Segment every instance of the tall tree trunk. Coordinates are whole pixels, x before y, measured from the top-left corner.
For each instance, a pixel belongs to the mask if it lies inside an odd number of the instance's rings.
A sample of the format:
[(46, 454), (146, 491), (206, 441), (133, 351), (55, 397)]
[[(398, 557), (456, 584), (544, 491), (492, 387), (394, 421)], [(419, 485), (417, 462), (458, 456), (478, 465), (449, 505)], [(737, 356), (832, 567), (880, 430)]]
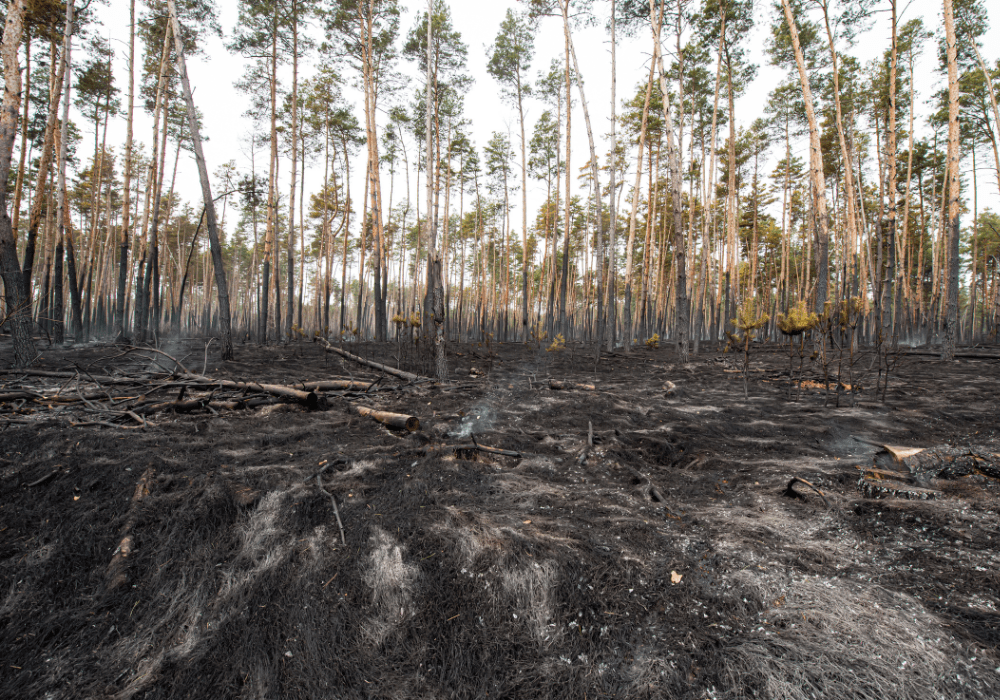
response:
[[(373, 6), (369, 3), (368, 14), (364, 21), (365, 30), (364, 55), (365, 109), (368, 155), (369, 161), (366, 186), (370, 199), (372, 232), (374, 237), (375, 249), (374, 279), (373, 277), (375, 340), (384, 342), (387, 338), (387, 326), (386, 301), (382, 282), (382, 278), (386, 271), (387, 260), (382, 213), (381, 188), (379, 165), (378, 134), (376, 121), (378, 89), (377, 63), (375, 58)], [(363, 216), (362, 223), (363, 228), (367, 226), (368, 218)], [(361, 291), (363, 289), (363, 273), (359, 279)], [(365, 202), (365, 206), (369, 206), (369, 202)]]
[(561, 6), (563, 16), (564, 36), (566, 103), (566, 136), (565, 195), (564, 234), (562, 268), (559, 304), (559, 328), (567, 339), (570, 335), (567, 314), (568, 281), (569, 273), (572, 184), (571, 159), (572, 151), (571, 147), (572, 105), (571, 93), (572, 81), (569, 34), (568, 5)]
[[(20, 208), (23, 192), (24, 172), (28, 147), (27, 139), (30, 99), (23, 99), (22, 130), (19, 159), (18, 172), (14, 190), (14, 201), (12, 209), (12, 229), (16, 238), (19, 225), (20, 213)], [(31, 81), (31, 39), (30, 26), (25, 28), (24, 34), (25, 54), (25, 71), (24, 82), (30, 87)]]
[[(219, 318), (221, 329), (220, 348), (222, 360), (233, 360), (233, 351), (229, 293), (219, 236), (214, 203), (211, 192), (208, 170), (203, 151), (196, 111), (191, 90), (181, 41), (177, 41), (177, 61), (187, 108), (188, 124), (199, 173), (205, 208), (219, 304)], [(174, 0), (168, 0), (169, 9), (175, 36), (182, 36)]]
[(727, 313), (725, 319), (725, 327), (730, 330), (737, 311), (737, 298), (740, 292), (738, 228), (738, 198), (736, 174), (736, 140), (737, 136), (732, 73), (732, 64), (728, 44), (722, 43), (726, 66), (727, 96), (729, 115), (728, 171), (726, 210), (727, 214), (727, 258), (725, 266), (727, 283), (726, 294)]
[[(890, 0), (891, 14), (891, 52), (889, 82), (889, 111), (887, 129), (887, 154), (889, 170), (888, 187), (889, 207), (887, 215), (889, 242), (889, 258), (890, 262), (886, 282), (886, 303), (880, 305), (883, 314), (882, 323), (884, 328), (896, 329), (896, 315), (897, 305), (894, 300), (899, 291), (895, 286), (897, 271), (897, 226), (898, 208), (897, 179), (897, 95), (896, 91), (898, 56), (897, 33), (897, 0)], [(888, 310), (892, 317), (887, 319), (884, 315)]]
[(7, 7), (6, 20), (0, 52), (4, 66), (5, 89), (0, 110), (0, 274), (4, 283), (6, 309), (0, 320), (6, 319), (11, 331), (16, 366), (24, 367), (35, 359), (36, 354), (31, 335), (29, 297), (25, 292), (21, 271), (18, 265), (15, 236), (7, 209), (7, 186), (14, 142), (17, 131), (22, 88), (18, 56), (18, 49), (21, 41), (26, 4), (25, 0), (10, 0)]
[(945, 324), (941, 358), (944, 361), (953, 361), (955, 356), (958, 316), (959, 281), (960, 193), (959, 88), (957, 58), (957, 47), (952, 0), (944, 0), (943, 4), (946, 34), (949, 93), (948, 163), (949, 179), (949, 190), (947, 198), (948, 218), (948, 245), (947, 292)]
[[(292, 81), (291, 146), (292, 150), (291, 157), (292, 162), (290, 182), (288, 237), (286, 251), (287, 256), (286, 267), (286, 308), (284, 333), (286, 338), (291, 340), (294, 305), (294, 293), (295, 203), (297, 180), (298, 156), (298, 0), (291, 0), (292, 26), (292, 56), (293, 76)], [(299, 212), (303, 217), (305, 212)]]
[(135, 73), (134, 67), (136, 22), (135, 17), (135, 0), (130, 0), (129, 84), (129, 88), (125, 153), (121, 232), (119, 244), (119, 271), (115, 310), (115, 331), (117, 339), (125, 339), (125, 305), (128, 266), (130, 211), (130, 188), (133, 165), (132, 157)]
[(447, 366), (445, 350), (445, 340), (443, 331), (444, 315), (444, 299), (442, 281), (441, 257), (437, 248), (436, 227), (433, 212), (434, 201), (432, 132), (431, 127), (431, 87), (434, 74), (433, 57), (433, 36), (432, 32), (433, 16), (433, 0), (428, 0), (427, 34), (426, 109), (427, 115), (426, 124), (427, 192), (428, 252), (428, 270), (427, 275), (428, 293), (432, 295), (431, 309), (435, 328), (435, 336), (434, 340), (437, 378), (441, 381), (447, 380)]
[[(264, 253), (262, 268), (262, 300), (259, 311), (260, 315), (259, 341), (263, 344), (267, 344), (268, 323), (272, 261), (277, 265), (276, 244), (277, 206), (276, 180), (277, 146), (277, 96), (276, 92), (277, 76), (277, 16), (278, 8), (276, 4), (272, 27), (272, 35), (269, 78), (270, 96), (270, 163), (269, 168), (267, 218)], [(280, 337), (281, 330), (279, 327), (276, 334)]]
[(527, 179), (526, 134), (523, 104), (523, 89), (521, 83), (521, 72), (519, 62), (516, 72), (517, 86), (516, 84), (521, 147), (522, 184), (522, 305), (522, 317), (523, 339), (526, 343), (530, 337), (528, 327), (529, 323), (528, 308), (529, 301), (528, 272), (529, 263), (527, 239)]
[[(82, 325), (80, 297), (76, 276), (75, 254), (66, 199), (67, 194), (66, 189), (67, 146), (72, 65), (72, 39), (64, 48), (63, 60), (65, 65), (63, 91), (65, 98), (62, 103), (63, 113), (60, 129), (58, 150), (57, 219), (58, 235), (61, 246), (66, 241), (67, 266), (69, 273), (69, 280), (74, 340), (82, 340)], [(72, 28), (74, 20), (74, 2), (68, 2), (66, 22)], [(62, 277), (60, 274), (57, 283), (59, 308), (62, 309)], [(63, 319), (60, 313), (57, 317), (57, 335), (63, 335)]]
[(616, 250), (617, 217), (616, 184), (617, 156), (616, 109), (616, 0), (611, 0), (611, 142), (609, 172), (609, 228), (608, 263), (607, 302), (607, 352), (613, 352), (616, 338), (617, 324), (617, 314), (616, 283), (617, 279)]

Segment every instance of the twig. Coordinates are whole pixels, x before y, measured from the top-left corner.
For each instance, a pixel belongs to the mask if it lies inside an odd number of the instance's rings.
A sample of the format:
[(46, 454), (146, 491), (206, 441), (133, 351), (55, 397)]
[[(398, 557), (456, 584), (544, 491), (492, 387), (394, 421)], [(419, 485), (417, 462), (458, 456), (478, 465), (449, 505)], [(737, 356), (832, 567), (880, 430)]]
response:
[(342, 544), (346, 546), (346, 537), (336, 500), (333, 495), (326, 491), (323, 487), (320, 473), (315, 476), (319, 490), (330, 498), (342, 539)]
[(207, 371), (207, 364), (208, 350), (211, 344), (215, 341), (215, 337), (211, 337), (205, 346), (203, 368), (202, 375), (205, 375)]
[(28, 487), (35, 487), (40, 485), (44, 483), (52, 478), (59, 473), (58, 469), (53, 471), (30, 483), (27, 484)]
[(81, 368), (75, 364), (78, 370), (83, 372), (95, 384), (103, 391), (112, 405), (115, 404), (110, 394), (104, 386), (99, 382), (85, 369)]
[(75, 423), (71, 421), (70, 425), (74, 427), (102, 426), (126, 430), (142, 430), (145, 426), (140, 425), (138, 426), (126, 426), (103, 421), (91, 421), (77, 422)]

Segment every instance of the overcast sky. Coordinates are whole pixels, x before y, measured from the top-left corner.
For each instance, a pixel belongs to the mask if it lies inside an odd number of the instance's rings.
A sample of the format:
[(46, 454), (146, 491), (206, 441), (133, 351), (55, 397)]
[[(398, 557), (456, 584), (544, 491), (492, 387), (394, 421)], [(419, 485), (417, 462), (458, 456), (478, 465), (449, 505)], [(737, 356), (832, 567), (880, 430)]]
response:
[[(255, 127), (244, 115), (250, 99), (233, 85), (244, 73), (244, 60), (224, 49), (237, 21), (238, 0), (216, 0), (219, 21), (225, 36), (207, 40), (204, 54), (188, 62), (197, 104), (204, 115), (205, 150), (210, 172), (231, 159), (242, 172), (251, 169), (245, 140)], [(509, 6), (519, 10), (519, 3), (509, 0), (452, 0), (453, 24), (469, 47), (467, 70), (475, 80), (464, 104), (474, 142), (481, 150), (494, 131), (517, 131), (516, 111), (500, 100), (497, 84), (485, 70), (487, 51)], [(602, 136), (610, 130), (610, 40), (603, 28), (611, 3), (597, 2), (594, 7), (601, 16), (601, 26), (577, 30), (573, 36), (585, 84), (599, 154), (608, 152)], [(756, 27), (748, 42), (759, 72), (749, 91), (737, 102), (738, 125), (747, 126), (762, 113), (769, 92), (786, 76), (783, 70), (768, 66), (763, 51), (772, 17), (770, 4), (760, 3)], [(637, 84), (647, 78), (651, 42), (649, 31), (618, 39), (618, 102), (633, 94)], [(127, 0), (112, 0), (109, 6), (98, 7), (98, 14), (116, 51), (116, 80), (126, 105), (127, 81), (128, 19)], [(545, 70), (553, 58), (561, 58), (563, 49), (561, 19), (546, 18), (538, 29), (532, 74)], [(888, 49), (890, 35), (889, 16), (881, 15), (850, 51), (864, 64)], [(922, 103), (945, 84), (936, 70), (936, 48), (929, 43), (917, 68), (918, 99)], [(985, 151), (979, 160), (979, 208), (1000, 210), (995, 171)], [(927, 27), (936, 31), (941, 23), (941, 1), (913, 0), (902, 11), (899, 24), (921, 15)], [(193, 201), (201, 198), (193, 158), (181, 159), (177, 185), (182, 198)], [(587, 161), (587, 142), (582, 111), (577, 107), (573, 120), (574, 170)], [(402, 2), (406, 10), (401, 20), (401, 33), (404, 38), (426, 6), (424, 2)], [(137, 105), (135, 139), (150, 148), (152, 121)], [(1000, 31), (995, 26), (984, 39), (984, 56), (990, 64), (998, 58)], [(401, 60), (398, 67), (413, 79), (400, 96), (400, 100), (409, 101), (420, 82), (413, 65)], [(529, 181), (529, 221), (544, 197), (544, 184)], [(109, 129), (109, 141), (119, 152), (124, 142), (125, 122), (122, 116)], [(320, 189), (323, 169), (314, 165), (307, 173), (307, 195)], [(528, 134), (544, 107), (529, 99), (526, 116)], [(348, 88), (344, 93), (354, 104), (358, 120), (362, 120), (360, 94)], [(282, 159), (281, 188), (286, 191), (290, 162)], [(918, 137), (929, 132), (920, 126), (920, 118), (929, 111), (923, 103), (918, 106)], [(360, 201), (363, 185), (359, 177), (352, 187), (356, 203)], [(807, 158), (804, 141), (797, 150), (800, 157)], [(307, 66), (299, 78), (308, 77), (313, 71)], [(520, 222), (520, 211), (513, 212), (511, 221)], [(361, 175), (364, 169), (360, 162), (352, 171)], [(396, 193), (405, 191), (405, 184), (397, 182)], [(971, 172), (971, 162), (962, 161), (966, 171)], [(388, 102), (380, 105), (384, 111), (392, 105)]]

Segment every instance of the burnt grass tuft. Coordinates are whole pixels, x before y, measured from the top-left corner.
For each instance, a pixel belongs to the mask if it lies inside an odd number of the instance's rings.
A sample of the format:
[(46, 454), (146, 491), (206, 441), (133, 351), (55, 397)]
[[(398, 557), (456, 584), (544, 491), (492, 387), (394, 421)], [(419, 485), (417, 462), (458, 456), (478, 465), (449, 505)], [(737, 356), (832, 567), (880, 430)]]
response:
[[(800, 402), (787, 401), (787, 357), (780, 351), (757, 350), (747, 400), (741, 378), (709, 351), (680, 367), (669, 348), (606, 356), (596, 368), (582, 349), (547, 354), (527, 345), (449, 346), (454, 382), (418, 384), (353, 401), (419, 417), (423, 430), (407, 436), (352, 413), (347, 399), (330, 394), (326, 411), (293, 407), (151, 416), (147, 431), (73, 426), (58, 412), (42, 410), (0, 427), (0, 698), (586, 698), (1000, 698), (999, 485), (969, 476), (936, 501), (868, 500), (857, 491), (858, 465), (871, 466), (877, 443), (922, 446), (975, 444), (1000, 453), (1000, 362), (986, 357), (945, 365), (920, 355), (904, 356), (884, 404), (862, 394), (856, 407), (829, 407), (821, 390), (804, 389)], [(236, 363), (208, 362), (214, 376), (287, 384), (336, 376), (377, 377), (304, 344), (239, 350)], [(114, 348), (95, 346), (45, 352), (40, 369), (60, 370), (96, 362), (103, 373), (115, 371)], [(123, 585), (108, 587), (109, 564), (125, 533), (133, 537)], [(432, 448), (471, 441), (522, 453), (521, 458)], [(351, 351), (394, 366), (397, 347), (355, 344)], [(795, 500), (782, 495), (794, 475), (822, 489), (831, 507), (806, 489)], [(596, 391), (548, 389), (548, 377), (596, 385)], [(314, 478), (322, 466), (322, 489), (335, 496), (347, 539), (343, 545), (332, 504)], [(202, 342), (174, 343), (174, 352), (201, 354)], [(148, 475), (148, 494), (133, 504), (136, 483)], [(410, 353), (408, 371), (422, 371), (420, 354)], [(668, 379), (679, 388), (668, 397), (661, 388)], [(486, 377), (469, 377), (472, 366), (490, 371)]]

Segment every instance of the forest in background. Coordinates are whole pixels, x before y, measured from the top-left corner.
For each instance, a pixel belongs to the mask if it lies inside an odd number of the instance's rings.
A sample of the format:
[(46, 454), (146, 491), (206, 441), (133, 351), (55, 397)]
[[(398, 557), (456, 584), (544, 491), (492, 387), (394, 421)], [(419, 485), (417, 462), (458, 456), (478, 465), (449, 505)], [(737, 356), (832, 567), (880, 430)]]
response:
[[(472, 54), (453, 24), (446, 0), (416, 10), (413, 26), (402, 26), (402, 4), (393, 0), (240, 0), (237, 26), (219, 27), (211, 0), (129, 2), (128, 75), (118, 77), (91, 3), (13, 0), (7, 4), (2, 50), (6, 88), (0, 122), (0, 258), (5, 304), (0, 318), (13, 336), (16, 364), (32, 362), (36, 332), (52, 342), (98, 338), (152, 341), (169, 334), (220, 333), (223, 357), (231, 356), (233, 337), (264, 343), (316, 336), (341, 340), (426, 339), (442, 352), (447, 340), (585, 342), (609, 348), (670, 338), (684, 358), (702, 342), (793, 336), (825, 328), (850, 335), (849, 343), (940, 342), (946, 358), (960, 342), (996, 341), (999, 304), (1000, 214), (978, 208), (978, 175), (1000, 182), (997, 97), (1000, 61), (982, 53), (988, 17), (982, 0), (943, 0), (944, 27), (919, 17), (900, 21), (896, 0), (792, 1), (533, 0), (507, 13), (484, 57)], [(178, 163), (201, 151), (197, 96), (187, 85), (185, 58), (199, 53), (207, 35), (225, 30), (227, 49), (248, 61), (240, 81), (257, 128), (249, 143), (251, 170), (199, 158), (202, 199), (183, 202), (177, 190)], [(578, 68), (574, 31), (595, 22), (607, 30), (612, 66), (618, 41), (647, 42), (651, 58), (645, 75), (619, 75), (623, 85), (594, 85)], [(464, 96), (482, 60), (510, 110), (512, 129), (475, 144)], [(787, 80), (766, 96), (766, 117), (742, 123), (735, 100), (753, 93), (759, 47), (749, 46), (750, 30), (769, 22), (766, 59), (787, 72)], [(558, 24), (564, 41), (563, 59), (543, 67), (534, 63), (539, 23)], [(875, 25), (886, 38), (883, 56), (865, 65), (850, 54), (857, 34)], [(917, 95), (914, 70), (921, 53), (934, 56), (940, 92)], [(608, 126), (590, 122), (593, 100), (609, 101), (615, 117)], [(115, 119), (128, 123), (125, 143), (109, 143), (107, 126)], [(132, 124), (139, 109), (152, 116), (153, 133), (136, 134)], [(306, 169), (322, 171), (322, 187), (307, 192)], [(529, 211), (528, 188), (542, 186), (543, 205)], [(930, 100), (932, 117), (916, 122), (917, 104)], [(572, 133), (587, 134), (587, 151), (573, 151)], [(408, 62), (421, 74), (416, 84), (398, 69)], [(344, 97), (349, 84), (364, 98), (357, 106)]]

